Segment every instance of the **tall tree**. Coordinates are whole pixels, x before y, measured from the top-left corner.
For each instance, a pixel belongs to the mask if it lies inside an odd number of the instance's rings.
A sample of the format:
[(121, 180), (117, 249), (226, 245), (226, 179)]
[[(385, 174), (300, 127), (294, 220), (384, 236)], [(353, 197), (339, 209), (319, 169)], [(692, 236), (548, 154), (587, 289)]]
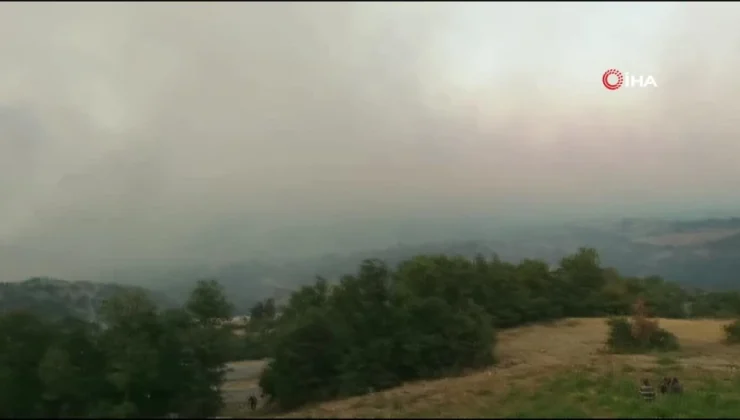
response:
[(186, 307), (197, 320), (204, 324), (215, 324), (232, 318), (233, 307), (226, 297), (223, 287), (215, 280), (199, 280), (195, 288), (191, 293), (186, 305)]

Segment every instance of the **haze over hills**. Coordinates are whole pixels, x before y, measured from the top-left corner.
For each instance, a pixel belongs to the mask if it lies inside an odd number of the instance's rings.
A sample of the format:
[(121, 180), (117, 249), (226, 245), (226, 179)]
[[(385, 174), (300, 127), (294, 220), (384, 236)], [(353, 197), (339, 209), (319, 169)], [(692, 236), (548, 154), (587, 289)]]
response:
[[(77, 281), (73, 282), (50, 278), (33, 278), (22, 282), (6, 283), (0, 283), (0, 313), (18, 310), (28, 311), (55, 320), (71, 317), (98, 323), (101, 306), (105, 300), (124, 290), (139, 289), (131, 286), (124, 286), (116, 284), (98, 283)], [(144, 289), (145, 293), (157, 304), (163, 308), (171, 307), (175, 305), (174, 301), (163, 294), (150, 291)]]
[(234, 263), (195, 264), (155, 270), (143, 268), (134, 268), (100, 273), (100, 279), (127, 284), (154, 285), (176, 298), (183, 298), (195, 279), (208, 277), (217, 278), (222, 282), (242, 311), (258, 300), (270, 297), (284, 297), (299, 286), (313, 282), (316, 276), (334, 279), (351, 272), (365, 258), (378, 258), (393, 265), (418, 254), (454, 254), (472, 257), (477, 254), (490, 255), (495, 254), (504, 260), (515, 262), (525, 258), (540, 258), (552, 264), (583, 246), (594, 247), (599, 251), (604, 264), (615, 267), (626, 275), (643, 276), (657, 275), (691, 286), (699, 286), (706, 289), (740, 289), (740, 285), (734, 275), (740, 267), (740, 218), (681, 220), (668, 220), (652, 218), (633, 218), (626, 219), (515, 230), (491, 230), (488, 236), (482, 231), (475, 237), (469, 231), (459, 236), (478, 239), (399, 243), (394, 246), (350, 252), (328, 254), (319, 257), (298, 259), (245, 259)]
[[(678, 248), (646, 243), (610, 225), (628, 215), (674, 219), (736, 216), (740, 202), (734, 193), (740, 174), (736, 92), (739, 88), (737, 6), (666, 3), (550, 5), (444, 4), (407, 5), (360, 3), (308, 4), (190, 4), (173, 7), (152, 4), (46, 5), (44, 10), (9, 2), (1, 7), (0, 26), (13, 35), (0, 39), (5, 64), (0, 73), (0, 280), (15, 282), (38, 277), (136, 284), (180, 296), (197, 277), (221, 276), (245, 303), (313, 279), (314, 274), (339, 275), (363, 256), (397, 257), (425, 249), (496, 252), (508, 260), (537, 255), (552, 261), (579, 246), (596, 246), (606, 261), (634, 274), (656, 273), (690, 282), (725, 285), (732, 253), (694, 244)], [(654, 75), (658, 89), (608, 91), (598, 82), (605, 69), (614, 68)], [(709, 261), (721, 269), (707, 270)]]
[[(666, 218), (740, 205), (734, 194), (738, 154), (738, 61), (735, 5), (678, 3), (546, 5), (446, 4), (405, 5), (361, 3), (309, 4), (191, 4), (174, 7), (149, 4), (49, 5), (43, 10), (7, 2), (0, 13), (0, 27), (15, 35), (1, 38), (0, 47), (7, 64), (0, 71), (0, 108), (11, 110), (0, 117), (1, 196), (0, 205), (0, 267), (12, 282), (34, 276), (93, 279), (98, 272), (141, 267), (165, 271), (177, 266), (223, 264), (253, 259), (273, 261), (384, 248), (393, 244), (488, 240), (488, 226), (554, 225), (570, 220), (653, 214)], [(656, 76), (659, 89), (610, 92), (598, 82), (605, 69), (619, 67)]]
[[(740, 164), (740, 77), (740, 2), (507, 3), (503, 2), (181, 2), (38, 3), (0, 2), (0, 247), (0, 417), (213, 418), (223, 414), (225, 394), (240, 404), (259, 394), (282, 411), (399, 386), (366, 401), (376, 414), (461, 414), (433, 406), (463, 404), (470, 414), (511, 414), (516, 417), (683, 417), (740, 412), (740, 378), (735, 367), (740, 339)], [(632, 384), (638, 376), (674, 375), (679, 367), (686, 387), (679, 405), (662, 396), (644, 405)], [(608, 69), (617, 69), (627, 80), (617, 91), (608, 88)], [(247, 360), (241, 373), (225, 384), (228, 364)], [(729, 375), (703, 375), (698, 365), (731, 371)], [(428, 381), (473, 372), (469, 380)], [(630, 82), (647, 76), (655, 85), (637, 86)], [(495, 404), (499, 397), (511, 399), (508, 411)], [(264, 367), (257, 385), (250, 376)]]
[[(152, 266), (122, 265), (115, 269), (90, 271), (82, 278), (71, 277), (65, 280), (85, 280), (83, 290), (96, 283), (107, 290), (106, 284), (130, 285), (145, 288), (155, 295), (158, 302), (165, 306), (184, 301), (196, 280), (206, 278), (218, 279), (226, 288), (239, 313), (246, 313), (257, 301), (271, 297), (281, 300), (302, 285), (313, 283), (317, 275), (333, 280), (352, 272), (363, 259), (378, 258), (393, 265), (419, 254), (496, 255), (506, 261), (516, 262), (524, 258), (539, 258), (553, 264), (584, 245), (598, 250), (605, 265), (613, 266), (626, 275), (641, 276), (657, 275), (686, 285), (710, 289), (740, 289), (735, 273), (740, 271), (740, 218), (671, 219), (649, 218), (601, 219), (588, 222), (506, 229), (490, 225), (487, 229), (484, 218), (435, 225), (425, 233), (421, 222), (418, 228), (408, 224), (397, 231), (395, 237), (410, 239), (396, 242), (394, 246), (359, 247), (362, 241), (355, 241), (356, 251), (347, 245), (346, 252), (336, 252), (313, 257), (291, 258), (288, 253), (282, 258), (247, 257), (230, 261), (215, 260), (208, 264), (194, 260), (158, 261)], [(53, 303), (48, 297), (39, 297), (35, 283), (24, 282), (16, 285), (14, 290), (24, 290), (26, 295), (21, 301), (44, 301), (58, 307), (69, 306), (71, 312), (87, 317), (90, 311), (66, 298)], [(57, 289), (76, 290), (75, 283), (55, 282)], [(5, 247), (3, 258), (14, 257), (12, 249)], [(8, 306), (7, 295), (0, 308), (13, 308), (15, 304)], [(381, 235), (367, 241), (383, 244)], [(453, 239), (433, 241), (435, 236)], [(348, 237), (357, 232), (344, 230)], [(59, 296), (67, 296), (68, 292), (59, 292)]]

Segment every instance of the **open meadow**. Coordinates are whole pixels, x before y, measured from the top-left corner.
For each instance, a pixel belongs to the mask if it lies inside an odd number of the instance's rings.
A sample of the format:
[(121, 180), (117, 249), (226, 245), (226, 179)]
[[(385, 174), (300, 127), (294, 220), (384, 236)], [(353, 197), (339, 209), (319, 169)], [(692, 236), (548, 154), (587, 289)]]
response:
[[(536, 325), (500, 331), (496, 354), (499, 364), (489, 369), (458, 377), (412, 383), (373, 394), (319, 404), (279, 415), (283, 417), (597, 417), (732, 417), (740, 413), (740, 377), (737, 370), (740, 359), (740, 346), (733, 347), (723, 343), (723, 327), (728, 321), (710, 320), (659, 320), (660, 326), (675, 334), (680, 340), (681, 350), (677, 352), (645, 355), (613, 355), (603, 350), (608, 326), (603, 318), (568, 319), (545, 325)], [(656, 387), (663, 376), (676, 376), (684, 383), (685, 393), (680, 396), (660, 396), (652, 403), (645, 402), (638, 395), (637, 386), (639, 379), (648, 378)], [(226, 415), (249, 415), (246, 411), (231, 404)]]

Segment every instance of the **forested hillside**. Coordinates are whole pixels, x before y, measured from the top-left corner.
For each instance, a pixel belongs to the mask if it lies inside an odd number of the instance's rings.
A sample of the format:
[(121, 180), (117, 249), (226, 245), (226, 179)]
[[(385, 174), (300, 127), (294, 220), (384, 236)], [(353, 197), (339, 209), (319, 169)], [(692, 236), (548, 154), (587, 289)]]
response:
[(344, 276), (336, 286), (321, 280), (296, 292), (272, 327), (277, 329), (269, 356), (273, 358), (260, 383), (283, 407), (292, 408), (309, 402), (354, 395), (394, 386), (409, 381), (459, 373), (494, 363), (490, 350), (494, 340), (492, 330), (569, 317), (595, 317), (627, 315), (638, 298), (646, 300), (651, 315), (670, 318), (709, 317), (737, 317), (740, 313), (740, 292), (714, 293), (686, 289), (658, 277), (638, 278), (620, 276), (616, 270), (603, 267), (594, 249), (582, 249), (562, 259), (555, 268), (540, 260), (525, 260), (517, 264), (480, 256), (472, 258), (438, 255), (418, 256), (401, 263), (395, 270), (379, 260), (366, 260), (355, 275)]
[(313, 402), (376, 391), (416, 380), (458, 374), (495, 364), (496, 330), (570, 317), (627, 315), (638, 298), (644, 299), (651, 314), (671, 318), (708, 317), (737, 317), (740, 313), (740, 292), (712, 293), (686, 289), (657, 277), (639, 278), (621, 276), (616, 270), (602, 266), (595, 250), (585, 248), (561, 260), (556, 266), (532, 258), (515, 264), (479, 255), (473, 258), (435, 254), (412, 257), (393, 267), (378, 259), (365, 260), (354, 274), (343, 275), (339, 282), (320, 280), (293, 293), (284, 306), (267, 299), (254, 307), (248, 324), (237, 331), (222, 325), (233, 313), (223, 288), (216, 281), (200, 281), (181, 308), (160, 310), (150, 296), (139, 289), (122, 289), (101, 304), (99, 324), (71, 318), (54, 319), (27, 309), (11, 311), (0, 317), (0, 401), (1, 417), (37, 416), (92, 416), (146, 417), (168, 415), (195, 416), (216, 415), (223, 407), (220, 391), (227, 361), (252, 356), (272, 359), (259, 382), (275, 407), (287, 409)]
[(467, 232), (468, 240), (400, 243), (391, 247), (352, 252), (335, 252), (318, 257), (293, 260), (287, 257), (264, 260), (246, 258), (232, 263), (208, 264), (193, 264), (171, 268), (147, 269), (132, 267), (91, 277), (107, 282), (137, 285), (155, 289), (180, 302), (186, 300), (191, 283), (200, 278), (216, 278), (222, 283), (233, 302), (237, 313), (246, 314), (257, 301), (272, 297), (281, 302), (293, 290), (312, 282), (316, 274), (333, 281), (352, 270), (365, 259), (378, 258), (393, 266), (416, 255), (425, 254), (457, 255), (472, 258), (478, 254), (489, 255), (496, 254), (504, 261), (515, 263), (528, 258), (543, 260), (550, 265), (556, 265), (561, 258), (574, 252), (582, 245), (598, 250), (604, 264), (615, 268), (625, 275), (634, 276), (658, 275), (689, 287), (699, 287), (710, 290), (740, 290), (740, 285), (735, 275), (740, 268), (740, 218), (678, 221), (658, 219), (628, 219), (575, 224), (557, 227), (514, 230), (501, 235)]
[(22, 282), (14, 283), (0, 283), (0, 313), (19, 310), (26, 310), (53, 319), (59, 319), (67, 317), (73, 317), (89, 321), (97, 321), (102, 303), (107, 299), (125, 290), (136, 289), (146, 293), (159, 306), (166, 307), (174, 305), (173, 301), (162, 294), (149, 291), (145, 289), (111, 284), (84, 282), (72, 282), (49, 278), (33, 278)]

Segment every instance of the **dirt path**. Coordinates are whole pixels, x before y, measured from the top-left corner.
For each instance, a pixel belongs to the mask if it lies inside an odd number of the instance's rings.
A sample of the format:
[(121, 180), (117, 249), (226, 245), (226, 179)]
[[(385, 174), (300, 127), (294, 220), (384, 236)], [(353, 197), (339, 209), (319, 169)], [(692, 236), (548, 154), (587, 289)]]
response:
[(266, 363), (265, 361), (242, 361), (238, 362), (233, 362), (228, 364), (229, 371), (226, 376), (226, 381), (222, 387), (222, 392), (224, 399), (227, 404), (245, 404), (250, 396), (254, 396), (259, 398), (261, 392), (258, 383), (259, 376), (263, 369)]

